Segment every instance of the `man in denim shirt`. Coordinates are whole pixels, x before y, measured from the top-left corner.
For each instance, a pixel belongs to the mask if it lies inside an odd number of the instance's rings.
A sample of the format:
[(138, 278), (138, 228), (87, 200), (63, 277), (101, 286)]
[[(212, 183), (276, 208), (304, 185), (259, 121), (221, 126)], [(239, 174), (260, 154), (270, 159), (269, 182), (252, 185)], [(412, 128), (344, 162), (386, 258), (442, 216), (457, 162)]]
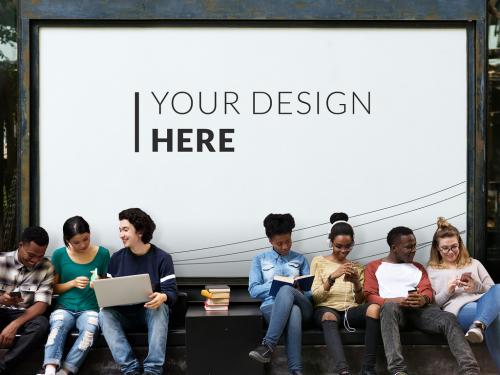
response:
[(289, 214), (270, 214), (265, 218), (264, 223), (266, 234), (272, 246), (270, 250), (254, 257), (249, 277), (249, 293), (254, 298), (258, 298), (263, 300), (260, 308), (269, 326), (261, 345), (249, 353), (250, 357), (262, 363), (268, 363), (281, 335), (285, 332), (285, 343), (288, 360), (288, 365), (291, 375), (302, 375), (301, 347), (302, 329), (302, 320), (309, 320), (312, 315), (312, 305), (309, 298), (300, 291), (291, 286), (281, 286), (275, 298), (269, 294), (274, 275), (293, 277), (310, 274), (308, 262), (304, 256), (295, 252), (291, 251), (291, 232), (295, 225), (293, 217)]

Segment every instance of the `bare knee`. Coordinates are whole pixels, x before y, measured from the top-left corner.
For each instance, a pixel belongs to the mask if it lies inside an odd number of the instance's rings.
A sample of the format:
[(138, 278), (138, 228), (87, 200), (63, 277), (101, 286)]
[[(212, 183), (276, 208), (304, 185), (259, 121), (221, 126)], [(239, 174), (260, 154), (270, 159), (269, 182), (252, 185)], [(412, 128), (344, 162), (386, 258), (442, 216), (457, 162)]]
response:
[(375, 319), (379, 319), (380, 317), (380, 306), (377, 304), (372, 304), (367, 308), (366, 315), (366, 316)]
[(337, 319), (336, 315), (330, 312), (325, 312), (322, 316), (322, 322), (325, 321), (337, 321)]
[(83, 336), (79, 344), (78, 348), (79, 350), (84, 351), (88, 350), (93, 344), (93, 343), (95, 332), (89, 330), (85, 330), (82, 334)]

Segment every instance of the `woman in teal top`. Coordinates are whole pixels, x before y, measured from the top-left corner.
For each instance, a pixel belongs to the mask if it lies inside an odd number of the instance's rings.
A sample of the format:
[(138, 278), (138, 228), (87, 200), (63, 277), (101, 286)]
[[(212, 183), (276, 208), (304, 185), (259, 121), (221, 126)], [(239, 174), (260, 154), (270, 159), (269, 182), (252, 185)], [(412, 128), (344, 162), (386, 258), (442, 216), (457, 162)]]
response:
[[(103, 247), (92, 245), (90, 241), (90, 229), (88, 224), (80, 215), (67, 219), (63, 226), (63, 236), (66, 247), (60, 248), (53, 252), (52, 261), (55, 270), (54, 293), (58, 295), (56, 308), (50, 317), (50, 331), (45, 348), (45, 356), (44, 361), (45, 375), (55, 375), (58, 370), (57, 375), (76, 374), (93, 343), (94, 338), (98, 333), (98, 315), (99, 307), (90, 281), (100, 276), (106, 277), (110, 256), (108, 250)], [(67, 334), (76, 327), (79, 332), (79, 336), (68, 353), (63, 363), (61, 363)]]

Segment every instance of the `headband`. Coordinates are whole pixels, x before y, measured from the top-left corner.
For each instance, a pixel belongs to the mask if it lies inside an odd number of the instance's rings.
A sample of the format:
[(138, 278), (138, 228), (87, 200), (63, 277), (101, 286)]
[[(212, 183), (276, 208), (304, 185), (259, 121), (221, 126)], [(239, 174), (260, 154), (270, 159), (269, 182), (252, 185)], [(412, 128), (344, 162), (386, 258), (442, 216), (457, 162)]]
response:
[(351, 225), (346, 221), (342, 220), (339, 220), (335, 221), (332, 225), (332, 227), (339, 223), (345, 223), (349, 225)]

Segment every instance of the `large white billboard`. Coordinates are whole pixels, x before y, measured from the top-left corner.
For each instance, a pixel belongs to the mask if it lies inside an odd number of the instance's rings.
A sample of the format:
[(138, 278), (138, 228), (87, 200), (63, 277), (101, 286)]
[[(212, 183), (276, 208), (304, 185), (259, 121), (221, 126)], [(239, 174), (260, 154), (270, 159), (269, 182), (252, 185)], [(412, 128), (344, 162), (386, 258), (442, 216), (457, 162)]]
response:
[(93, 241), (114, 251), (122, 247), (118, 234), (118, 211), (138, 206), (150, 214), (158, 226), (152, 242), (172, 254), (177, 276), (247, 276), (251, 257), (269, 246), (261, 223), (268, 213), (291, 213), (297, 222), (293, 248), (309, 257), (328, 253), (329, 215), (340, 210), (352, 216), (357, 245), (350, 256), (365, 263), (382, 255), (387, 249), (384, 239), (389, 229), (400, 224), (416, 229), (417, 241), (422, 244), (416, 259), (425, 263), (437, 215), (448, 217), (461, 230), (466, 230), (467, 84), (466, 30), (459, 28), (432, 28), (164, 27), (41, 27), (39, 45), (39, 108), (40, 222), (51, 235), (51, 250), (62, 245), (62, 224), (69, 216), (82, 215), (91, 225)]

